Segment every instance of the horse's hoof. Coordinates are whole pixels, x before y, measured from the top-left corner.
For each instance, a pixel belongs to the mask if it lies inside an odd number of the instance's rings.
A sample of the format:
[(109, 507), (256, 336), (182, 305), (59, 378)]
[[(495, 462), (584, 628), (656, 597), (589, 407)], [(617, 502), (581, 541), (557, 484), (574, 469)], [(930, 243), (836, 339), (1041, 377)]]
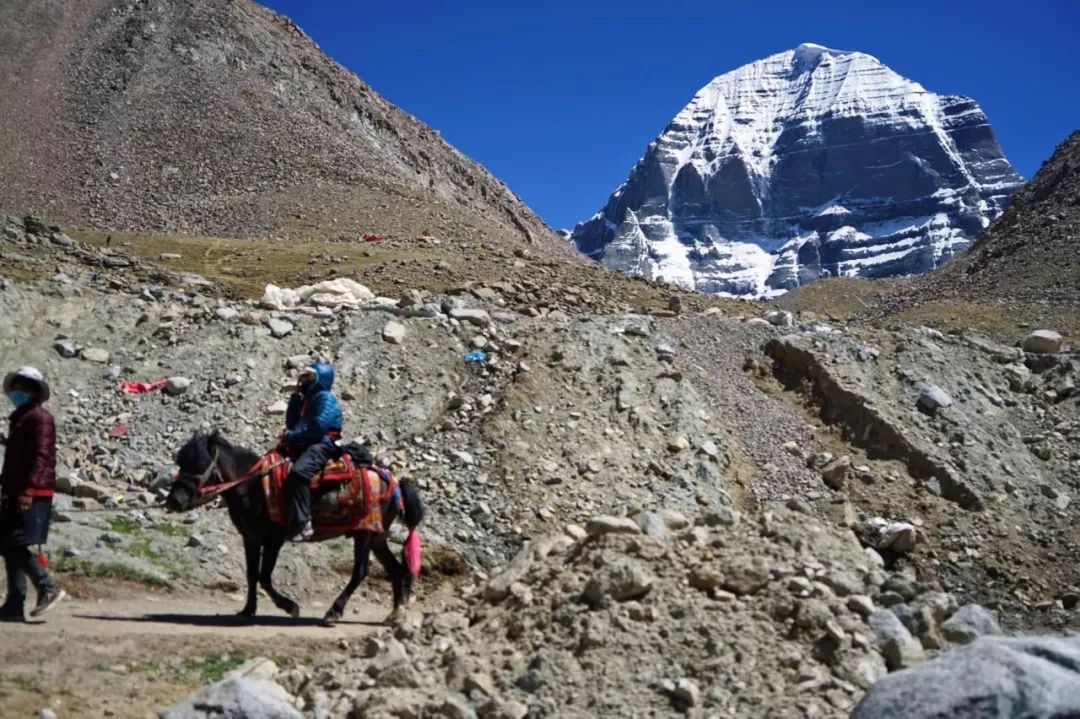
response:
[(253, 619), (256, 615), (256, 610), (254, 609), (245, 608), (237, 612), (235, 616), (239, 619), (244, 619), (249, 620)]
[(339, 621), (342, 615), (335, 613), (327, 613), (322, 619), (320, 623), (322, 627), (332, 627), (336, 625), (337, 621)]
[(295, 602), (291, 602), (285, 609), (285, 610), (289, 616), (295, 619), (300, 617), (300, 609), (299, 605)]

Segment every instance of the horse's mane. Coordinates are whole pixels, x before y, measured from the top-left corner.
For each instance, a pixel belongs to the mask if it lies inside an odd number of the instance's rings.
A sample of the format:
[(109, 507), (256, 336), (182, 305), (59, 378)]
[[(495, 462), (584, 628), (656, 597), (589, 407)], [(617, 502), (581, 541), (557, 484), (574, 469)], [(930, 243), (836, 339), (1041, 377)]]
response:
[(182, 471), (194, 474), (201, 472), (207, 468), (212, 460), (213, 452), (212, 448), (216, 446), (219, 451), (232, 458), (234, 462), (250, 464), (255, 462), (259, 455), (247, 449), (232, 444), (217, 430), (210, 433), (197, 433), (180, 448), (175, 457), (176, 464)]

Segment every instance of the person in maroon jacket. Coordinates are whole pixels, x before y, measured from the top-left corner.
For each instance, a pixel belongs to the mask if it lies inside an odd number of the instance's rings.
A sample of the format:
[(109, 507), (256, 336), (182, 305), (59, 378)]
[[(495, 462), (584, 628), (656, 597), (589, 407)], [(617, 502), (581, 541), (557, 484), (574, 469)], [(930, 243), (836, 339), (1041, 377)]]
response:
[(55, 481), (56, 448), (54, 418), (42, 405), (50, 397), (50, 389), (41, 372), (32, 367), (22, 367), (6, 376), (3, 383), (4, 392), (15, 407), (11, 417), (0, 481), (0, 547), (6, 567), (7, 597), (0, 609), (0, 621), (24, 621), (24, 607), (27, 590), (27, 576), (33, 583), (37, 593), (37, 603), (30, 616), (41, 616), (66, 596), (56, 585), (45, 568), (30, 550), (31, 546), (44, 544), (47, 539)]

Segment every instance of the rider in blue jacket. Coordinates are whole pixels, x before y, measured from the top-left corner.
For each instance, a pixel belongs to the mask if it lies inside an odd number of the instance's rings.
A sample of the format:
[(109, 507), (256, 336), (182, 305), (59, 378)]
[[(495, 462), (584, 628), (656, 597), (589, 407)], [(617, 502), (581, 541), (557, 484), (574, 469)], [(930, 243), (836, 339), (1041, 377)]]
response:
[(290, 534), (295, 541), (309, 540), (313, 534), (311, 519), (311, 479), (322, 470), (326, 463), (336, 452), (336, 440), (340, 439), (343, 420), (342, 412), (337, 399), (331, 392), (335, 376), (333, 368), (328, 364), (319, 362), (308, 367), (301, 373), (296, 391), (290, 398), (286, 415), (286, 430), (281, 441), (293, 464), (287, 482), (292, 505), (292, 524)]

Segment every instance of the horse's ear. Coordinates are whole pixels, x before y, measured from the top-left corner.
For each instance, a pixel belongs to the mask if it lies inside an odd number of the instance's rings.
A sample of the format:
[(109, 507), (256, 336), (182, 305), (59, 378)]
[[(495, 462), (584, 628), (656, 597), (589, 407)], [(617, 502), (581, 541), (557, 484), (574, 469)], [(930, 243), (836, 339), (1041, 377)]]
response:
[(220, 430), (216, 429), (207, 436), (207, 444), (208, 448), (212, 450), (222, 441)]

